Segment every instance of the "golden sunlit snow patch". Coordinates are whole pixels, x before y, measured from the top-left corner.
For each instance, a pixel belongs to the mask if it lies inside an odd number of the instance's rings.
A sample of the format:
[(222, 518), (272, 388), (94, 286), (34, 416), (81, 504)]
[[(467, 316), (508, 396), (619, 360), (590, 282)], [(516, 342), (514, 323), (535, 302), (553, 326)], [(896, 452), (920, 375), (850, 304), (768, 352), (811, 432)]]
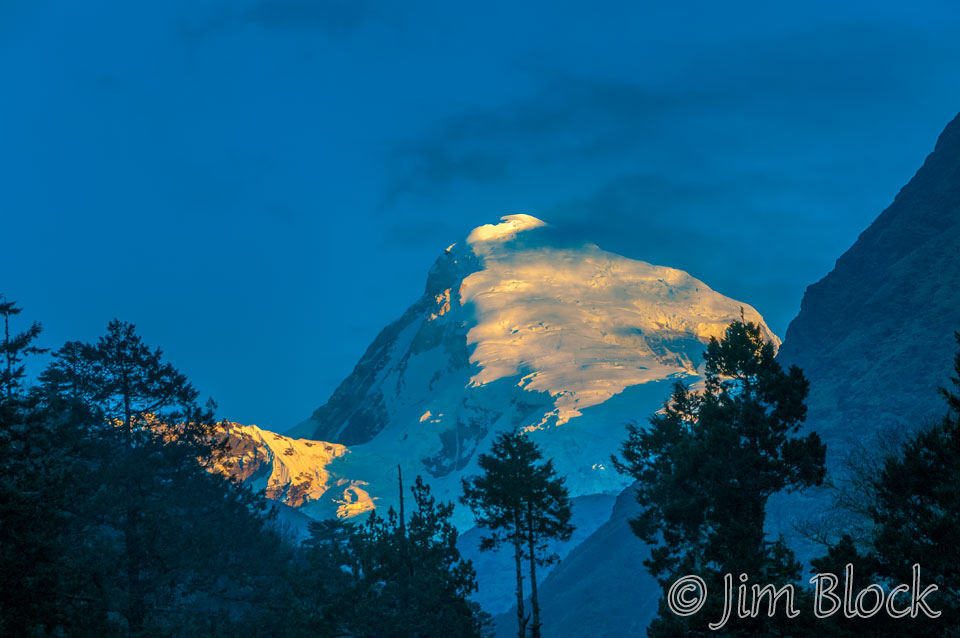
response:
[(261, 429), (255, 425), (244, 425), (226, 421), (221, 424), (227, 437), (228, 461), (215, 463), (213, 469), (223, 474), (244, 481), (252, 479), (261, 484), (265, 496), (294, 507), (299, 507), (310, 501), (318, 500), (330, 487), (331, 478), (326, 468), (336, 458), (349, 452), (344, 445), (304, 439), (294, 439)]
[(435, 296), (435, 298), (438, 308), (436, 312), (432, 313), (427, 319), (428, 322), (436, 320), (439, 317), (444, 315), (450, 311), (450, 289), (448, 288), (441, 293)]
[[(730, 323), (740, 318), (741, 306), (747, 320), (760, 323), (768, 340), (779, 346), (779, 339), (763, 325), (762, 317), (752, 308), (718, 293), (683, 271), (617, 256), (586, 242), (567, 248), (550, 241), (538, 242), (538, 233), (549, 228), (544, 222), (528, 215), (504, 216), (502, 224), (481, 226), (471, 233), (467, 242), (482, 260), (483, 268), (464, 279), (459, 292), (462, 302), (474, 304), (476, 321), (466, 338), (473, 351), (469, 359), (479, 367), (470, 384), (478, 387), (504, 377), (521, 376), (520, 384), (525, 390), (546, 392), (552, 396), (557, 410), (531, 429), (564, 424), (585, 408), (602, 403), (626, 387), (667, 378), (696, 374), (696, 364), (686, 353), (693, 351), (691, 345), (721, 336)], [(503, 245), (524, 231), (523, 242)]]
[(482, 225), (474, 229), (467, 238), (467, 243), (471, 245), (475, 252), (479, 254), (477, 244), (485, 242), (503, 242), (514, 238), (519, 232), (545, 226), (546, 223), (532, 216), (524, 214), (501, 216), (501, 223), (495, 225), (491, 224)]
[(356, 516), (375, 509), (374, 500), (367, 491), (359, 487), (360, 484), (367, 485), (366, 483), (358, 482), (347, 487), (343, 491), (341, 499), (334, 499), (334, 503), (338, 505), (336, 515), (340, 518), (348, 518)]

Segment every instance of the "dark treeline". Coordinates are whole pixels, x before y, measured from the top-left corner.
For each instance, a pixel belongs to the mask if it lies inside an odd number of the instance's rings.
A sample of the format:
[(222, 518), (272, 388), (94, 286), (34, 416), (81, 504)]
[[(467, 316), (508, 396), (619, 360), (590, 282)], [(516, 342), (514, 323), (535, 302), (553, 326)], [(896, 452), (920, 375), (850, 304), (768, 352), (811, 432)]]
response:
[(68, 342), (51, 354), (53, 359), (32, 384), (26, 382), (30, 357), (39, 353), (40, 323), (21, 329), (20, 308), (0, 296), (4, 332), (0, 364), (0, 636), (223, 636), (235, 634), (273, 636), (480, 636), (487, 632), (488, 618), (466, 597), (477, 588), (473, 568), (456, 550), (457, 532), (450, 522), (453, 504), (437, 503), (419, 477), (412, 486), (410, 514), (373, 515), (359, 526), (338, 521), (311, 524), (310, 539), (300, 546), (282, 533), (268, 502), (239, 483), (207, 470), (214, 462), (229, 463), (211, 402), (201, 404), (197, 390), (155, 350), (146, 346), (130, 324), (114, 320), (96, 343)]
[[(50, 362), (28, 383), (27, 366), (40, 349), (41, 324), (22, 322), (20, 308), (0, 296), (3, 335), (0, 368), (0, 636), (229, 636), (473, 637), (491, 634), (491, 619), (468, 597), (477, 590), (476, 573), (458, 551), (452, 503), (438, 502), (419, 476), (405, 488), (398, 472), (400, 512), (373, 513), (362, 523), (332, 520), (311, 523), (309, 538), (300, 544), (282, 530), (268, 501), (240, 483), (208, 469), (229, 465), (228, 439), (197, 391), (157, 350), (146, 346), (130, 324), (114, 320), (96, 343), (68, 342), (50, 354)], [(782, 369), (757, 325), (739, 320), (706, 347), (704, 388), (696, 392), (680, 384), (647, 426), (631, 426), (615, 467), (635, 478), (641, 513), (630, 525), (653, 548), (646, 565), (666, 592), (681, 575), (698, 574), (713, 592), (724, 591), (724, 574), (746, 574), (750, 584), (795, 585), (793, 606), (802, 613), (788, 618), (786, 596), (776, 599), (772, 616), (764, 598), (758, 614), (742, 618), (735, 611), (718, 632), (708, 626), (723, 616), (723, 596), (711, 596), (699, 614), (677, 616), (662, 599), (649, 636), (950, 636), (960, 627), (960, 443), (960, 353), (955, 360), (954, 391), (943, 390), (946, 416), (880, 447), (864, 447), (842, 476), (827, 477), (824, 446), (815, 433), (801, 434), (809, 385), (799, 368)], [(564, 480), (527, 435), (507, 431), (477, 460), (482, 474), (464, 479), (462, 500), (485, 531), (480, 549), (504, 549), (515, 559), (518, 636), (542, 636), (536, 569), (557, 561), (549, 542), (571, 538), (571, 504)], [(862, 600), (867, 609), (901, 583), (911, 584), (914, 564), (922, 565), (924, 583), (940, 586), (925, 601), (942, 616), (931, 619), (921, 613), (893, 619), (885, 608), (867, 618), (813, 617), (809, 574), (855, 569), (854, 594), (874, 582), (881, 586)], [(810, 535), (823, 544), (823, 554), (804, 567), (782, 538), (770, 538), (763, 529), (772, 495), (827, 484), (834, 487), (837, 514)], [(907, 589), (898, 608), (909, 608)]]
[[(956, 544), (960, 536), (960, 353), (958, 349), (949, 386), (939, 388), (947, 409), (943, 417), (933, 422), (913, 424), (913, 428), (878, 433), (877, 438), (862, 445), (849, 454), (844, 474), (836, 483), (833, 516), (827, 518), (811, 536), (825, 545), (826, 554), (813, 561), (814, 571), (841, 574), (847, 565), (852, 565), (856, 590), (877, 582), (892, 587), (902, 583), (913, 588), (914, 565), (920, 565), (920, 590), (934, 583), (939, 589), (924, 599), (941, 616), (932, 619), (922, 612), (892, 620), (886, 610), (869, 619), (846, 619), (841, 613), (834, 616), (821, 633), (824, 637), (871, 636), (886, 638), (960, 635), (960, 553)], [(911, 592), (903, 592), (899, 609), (906, 608)], [(954, 333), (955, 342), (960, 347), (960, 333)], [(867, 596), (866, 605), (874, 600)]]
[[(960, 535), (960, 394), (940, 389), (949, 409), (940, 422), (930, 425), (915, 424), (910, 435), (895, 443), (881, 435), (881, 444), (858, 449), (848, 467), (829, 483), (836, 500), (833, 514), (808, 523), (804, 532), (823, 546), (823, 554), (805, 568), (781, 537), (771, 539), (765, 532), (767, 503), (772, 495), (826, 484), (825, 448), (816, 433), (800, 436), (809, 384), (797, 366), (783, 371), (757, 325), (740, 321), (729, 326), (722, 340), (712, 339), (705, 354), (705, 388), (695, 392), (678, 383), (662, 411), (650, 417), (648, 426), (631, 425), (615, 466), (637, 480), (636, 496), (642, 512), (631, 524), (635, 533), (652, 547), (645, 566), (664, 588), (658, 613), (647, 632), (652, 638), (679, 636), (815, 636), (825, 638), (856, 636), (903, 637), (960, 635), (960, 555), (955, 544)], [(708, 592), (704, 606), (691, 615), (679, 615), (666, 604), (668, 592), (677, 579), (691, 575), (701, 576)], [(834, 594), (843, 600), (846, 569), (853, 568), (851, 600), (838, 608), (824, 598), (819, 619), (814, 612), (814, 594), (808, 581), (813, 574), (835, 574), (839, 582)], [(732, 574), (732, 588), (741, 586), (740, 574), (745, 574), (748, 612), (743, 618), (735, 606), (740, 597), (735, 588), (730, 618), (723, 622), (725, 574)], [(787, 617), (788, 596), (758, 595), (753, 588), (771, 585), (778, 590), (792, 583), (794, 618)], [(931, 583), (939, 589), (925, 597), (930, 616), (911, 603)], [(956, 354), (954, 386), (960, 392), (960, 353)], [(913, 582), (915, 564), (922, 567), (920, 587)], [(891, 608), (884, 603), (897, 591)], [(855, 597), (867, 587), (859, 606)]]

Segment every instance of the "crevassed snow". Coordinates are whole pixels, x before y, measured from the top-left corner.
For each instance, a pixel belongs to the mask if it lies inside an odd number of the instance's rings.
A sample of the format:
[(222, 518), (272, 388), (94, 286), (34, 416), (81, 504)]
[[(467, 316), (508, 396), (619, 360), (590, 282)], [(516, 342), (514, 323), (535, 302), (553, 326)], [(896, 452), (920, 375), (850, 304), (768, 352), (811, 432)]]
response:
[[(762, 317), (751, 307), (719, 294), (685, 272), (619, 256), (588, 243), (563, 244), (545, 223), (527, 215), (507, 216), (501, 224), (482, 226), (469, 235), (467, 245), (482, 258), (483, 268), (465, 278), (459, 291), (463, 304), (473, 304), (475, 321), (466, 338), (474, 349), (470, 360), (481, 369), (470, 381), (479, 386), (501, 378), (523, 375), (525, 390), (544, 391), (555, 397), (557, 426), (581, 414), (581, 409), (601, 403), (629, 386), (669, 377), (696, 373), (689, 341), (706, 342), (711, 337), (720, 337), (727, 325), (740, 317), (741, 307), (747, 320), (763, 323)], [(766, 329), (766, 338), (779, 345), (778, 338)]]

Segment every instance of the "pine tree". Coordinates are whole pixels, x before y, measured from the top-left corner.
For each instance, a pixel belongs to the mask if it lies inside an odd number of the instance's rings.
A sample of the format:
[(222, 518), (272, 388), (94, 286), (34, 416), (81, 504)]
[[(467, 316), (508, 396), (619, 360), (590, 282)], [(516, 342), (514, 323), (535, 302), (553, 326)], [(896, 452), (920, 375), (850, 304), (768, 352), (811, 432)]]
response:
[[(772, 494), (821, 484), (825, 475), (825, 449), (816, 433), (803, 437), (795, 436), (805, 418), (808, 383), (796, 366), (785, 372), (776, 361), (773, 346), (763, 340), (759, 325), (739, 321), (729, 325), (722, 340), (711, 339), (705, 354), (705, 389), (701, 392), (691, 391), (678, 382), (662, 412), (651, 416), (648, 428), (630, 424), (621, 459), (613, 458), (615, 468), (637, 479), (637, 499), (643, 510), (631, 523), (634, 532), (654, 548), (645, 565), (666, 589), (679, 575), (698, 574), (706, 580), (709, 589), (722, 591), (723, 573), (747, 573), (752, 582), (785, 584), (798, 578), (800, 567), (781, 539), (770, 541), (764, 534), (767, 501)], [(669, 636), (681, 631), (691, 635), (710, 635), (704, 625), (720, 616), (719, 610), (708, 608), (718, 597), (708, 597), (708, 607), (695, 616), (679, 618), (661, 604), (660, 614), (648, 631), (651, 636)], [(765, 618), (743, 626), (748, 635), (761, 635), (771, 630)]]
[[(816, 537), (826, 548), (826, 554), (811, 561), (816, 572), (842, 573), (847, 563), (853, 565), (857, 588), (872, 583), (883, 583), (889, 590), (899, 584), (912, 582), (912, 565), (919, 564), (922, 586), (936, 584), (939, 590), (923, 598), (940, 616), (932, 620), (922, 612), (918, 616), (893, 619), (883, 613), (868, 620), (844, 618), (840, 613), (820, 624), (819, 632), (824, 638), (858, 636), (882, 638), (955, 636), (960, 623), (960, 562), (954, 542), (960, 534), (960, 357), (959, 349), (954, 361), (953, 389), (939, 388), (949, 410), (940, 420), (922, 424), (910, 432), (901, 428), (878, 433), (877, 440), (854, 450), (844, 473), (839, 478), (834, 504), (839, 524), (835, 521)], [(960, 333), (955, 333), (956, 342), (960, 345)]]
[(22, 388), (22, 382), (25, 372), (24, 357), (45, 352), (47, 350), (32, 345), (42, 331), (42, 325), (38, 322), (33, 322), (25, 331), (11, 335), (10, 328), (10, 322), (11, 318), (21, 313), (22, 309), (0, 293), (0, 314), (3, 318), (4, 328), (4, 336), (3, 341), (0, 345), (0, 361), (3, 367), (0, 371), (0, 391), (10, 405), (14, 397)]
[(32, 345), (41, 332), (40, 323), (34, 323), (24, 332), (11, 335), (11, 321), (22, 309), (0, 295), (0, 313), (4, 318), (4, 337), (0, 353), (0, 497), (0, 588), (0, 635), (23, 635), (46, 632), (61, 623), (69, 614), (61, 599), (49, 593), (59, 591), (68, 570), (60, 565), (67, 543), (57, 481), (58, 459), (50, 452), (56, 439), (38, 414), (35, 399), (23, 391), (27, 357), (43, 350)]
[[(128, 633), (170, 632), (177, 622), (195, 622), (216, 610), (250, 614), (257, 603), (249, 600), (248, 587), (237, 589), (239, 580), (267, 582), (272, 576), (257, 568), (260, 559), (273, 554), (282, 563), (283, 547), (266, 526), (266, 503), (246, 489), (206, 470), (213, 457), (220, 453), (223, 437), (218, 438), (210, 403), (205, 407), (197, 403), (198, 393), (181, 372), (163, 360), (161, 350), (147, 348), (131, 324), (113, 321), (97, 344), (67, 343), (54, 354), (54, 360), (42, 376), (43, 395), (50, 411), (62, 414), (81, 443), (81, 480), (85, 491), (75, 508), (76, 525), (84, 529), (84, 544), (96, 546), (101, 558), (90, 565), (91, 590), (102, 608), (122, 613)], [(222, 530), (231, 530), (237, 537), (225, 543)]]
[[(899, 454), (888, 458), (877, 480), (874, 498), (870, 508), (874, 525), (873, 550), (878, 564), (877, 574), (891, 582), (909, 582), (913, 564), (921, 564), (923, 580), (939, 584), (940, 591), (928, 598), (932, 606), (943, 614), (939, 619), (928, 621), (922, 618), (915, 630), (917, 635), (937, 635), (943, 627), (960, 627), (960, 555), (956, 550), (955, 542), (960, 535), (960, 351), (955, 358), (955, 375), (952, 379), (954, 391), (940, 388), (949, 410), (939, 423), (916, 434), (906, 442)], [(960, 333), (955, 333), (956, 340), (960, 345)]]
[[(181, 373), (163, 360), (161, 352), (147, 347), (136, 333), (133, 325), (115, 320), (108, 325), (107, 332), (94, 347), (81, 348), (79, 352), (84, 369), (91, 373), (81, 384), (90, 402), (98, 412), (95, 427), (103, 454), (113, 456), (113, 463), (103, 466), (102, 478), (108, 486), (98, 504), (117, 522), (123, 538), (125, 616), (130, 630), (135, 633), (143, 629), (150, 602), (166, 568), (157, 562), (165, 554), (157, 541), (166, 540), (161, 532), (170, 521), (162, 500), (155, 496), (182, 468), (191, 466), (208, 432), (212, 418), (202, 414), (196, 404), (197, 392)], [(75, 353), (66, 351), (57, 353), (57, 360)]]
[(219, 636), (231, 634), (242, 621), (244, 629), (259, 635), (285, 635), (292, 615), (284, 603), (293, 587), (286, 573), (294, 555), (272, 529), (264, 499), (208, 470), (201, 460), (219, 452), (208, 409), (196, 405), (193, 387), (155, 352), (142, 345), (132, 328), (115, 321), (99, 344), (68, 343), (55, 353), (53, 362), (40, 377), (41, 387), (25, 384), (25, 357), (38, 351), (28, 339), (6, 339), (11, 361), (13, 392), (0, 392), (0, 565), (0, 635), (20, 636), (159, 635)]
[[(508, 544), (513, 548), (516, 579), (516, 600), (519, 637), (524, 638), (528, 621), (532, 637), (537, 638), (541, 635), (541, 621), (537, 587), (537, 566), (552, 564), (558, 557), (549, 551), (549, 540), (569, 540), (574, 529), (570, 522), (571, 505), (564, 479), (558, 476), (551, 460), (543, 461), (542, 452), (530, 438), (518, 432), (506, 432), (497, 436), (489, 453), (480, 455), (477, 461), (484, 474), (463, 480), (463, 495), (461, 501), (473, 510), (478, 525), (489, 533), (481, 539), (480, 549), (487, 552)], [(523, 558), (527, 559), (531, 588), (531, 619), (525, 615), (523, 585)]]
[(411, 490), (414, 506), (408, 518), (402, 505), (399, 515), (392, 507), (384, 517), (373, 512), (364, 524), (355, 526), (338, 520), (311, 524), (311, 538), (305, 544), (307, 557), (311, 567), (310, 588), (302, 605), (308, 616), (308, 627), (319, 634), (409, 638), (431, 637), (470, 638), (486, 635), (488, 618), (468, 597), (477, 587), (472, 564), (462, 559), (457, 546), (458, 532), (452, 522), (453, 503), (438, 503), (418, 476)]

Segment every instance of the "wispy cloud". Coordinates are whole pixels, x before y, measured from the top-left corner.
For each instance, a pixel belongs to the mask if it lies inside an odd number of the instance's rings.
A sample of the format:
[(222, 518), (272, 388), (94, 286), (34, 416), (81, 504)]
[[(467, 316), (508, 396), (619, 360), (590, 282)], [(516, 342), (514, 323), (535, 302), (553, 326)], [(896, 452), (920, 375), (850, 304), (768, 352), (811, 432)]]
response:
[[(783, 331), (795, 312), (794, 304), (807, 284), (825, 274), (823, 254), (836, 255), (845, 249), (846, 236), (823, 238), (823, 222), (843, 211), (823, 206), (815, 210), (796, 184), (768, 173), (742, 173), (733, 171), (706, 179), (676, 177), (668, 170), (664, 173), (621, 175), (586, 195), (541, 210), (536, 214), (575, 237), (587, 238), (607, 250), (638, 259), (685, 270), (719, 291), (757, 306), (776, 330)], [(792, 203), (787, 206), (771, 203), (786, 199)], [(855, 228), (868, 220), (850, 220)], [(835, 244), (825, 248), (824, 242)]]
[(662, 91), (622, 81), (566, 76), (556, 78), (528, 99), (515, 101), (498, 108), (490, 108), (461, 113), (436, 121), (422, 137), (398, 142), (391, 148), (388, 159), (389, 179), (385, 196), (388, 201), (405, 194), (427, 195), (458, 182), (486, 183), (511, 176), (520, 163), (547, 165), (577, 157), (584, 161), (634, 152), (656, 133), (658, 125), (665, 117), (680, 117), (691, 105), (722, 101), (722, 95), (704, 95), (699, 91)]
[(404, 195), (427, 196), (446, 191), (456, 184), (485, 184), (509, 178), (521, 178), (533, 168), (566, 163), (584, 166), (670, 152), (670, 145), (687, 144), (692, 151), (705, 155), (736, 151), (764, 140), (738, 138), (731, 130), (742, 134), (744, 117), (797, 136), (829, 133), (843, 104), (886, 101), (891, 93), (907, 94), (919, 79), (911, 70), (911, 53), (939, 46), (923, 34), (893, 25), (874, 24), (832, 27), (714, 44), (691, 42), (689, 55), (679, 60), (658, 59), (659, 79), (576, 75), (558, 71), (540, 78), (539, 88), (498, 106), (465, 110), (434, 121), (418, 135), (395, 142), (388, 153), (388, 180), (383, 193), (386, 206)]

